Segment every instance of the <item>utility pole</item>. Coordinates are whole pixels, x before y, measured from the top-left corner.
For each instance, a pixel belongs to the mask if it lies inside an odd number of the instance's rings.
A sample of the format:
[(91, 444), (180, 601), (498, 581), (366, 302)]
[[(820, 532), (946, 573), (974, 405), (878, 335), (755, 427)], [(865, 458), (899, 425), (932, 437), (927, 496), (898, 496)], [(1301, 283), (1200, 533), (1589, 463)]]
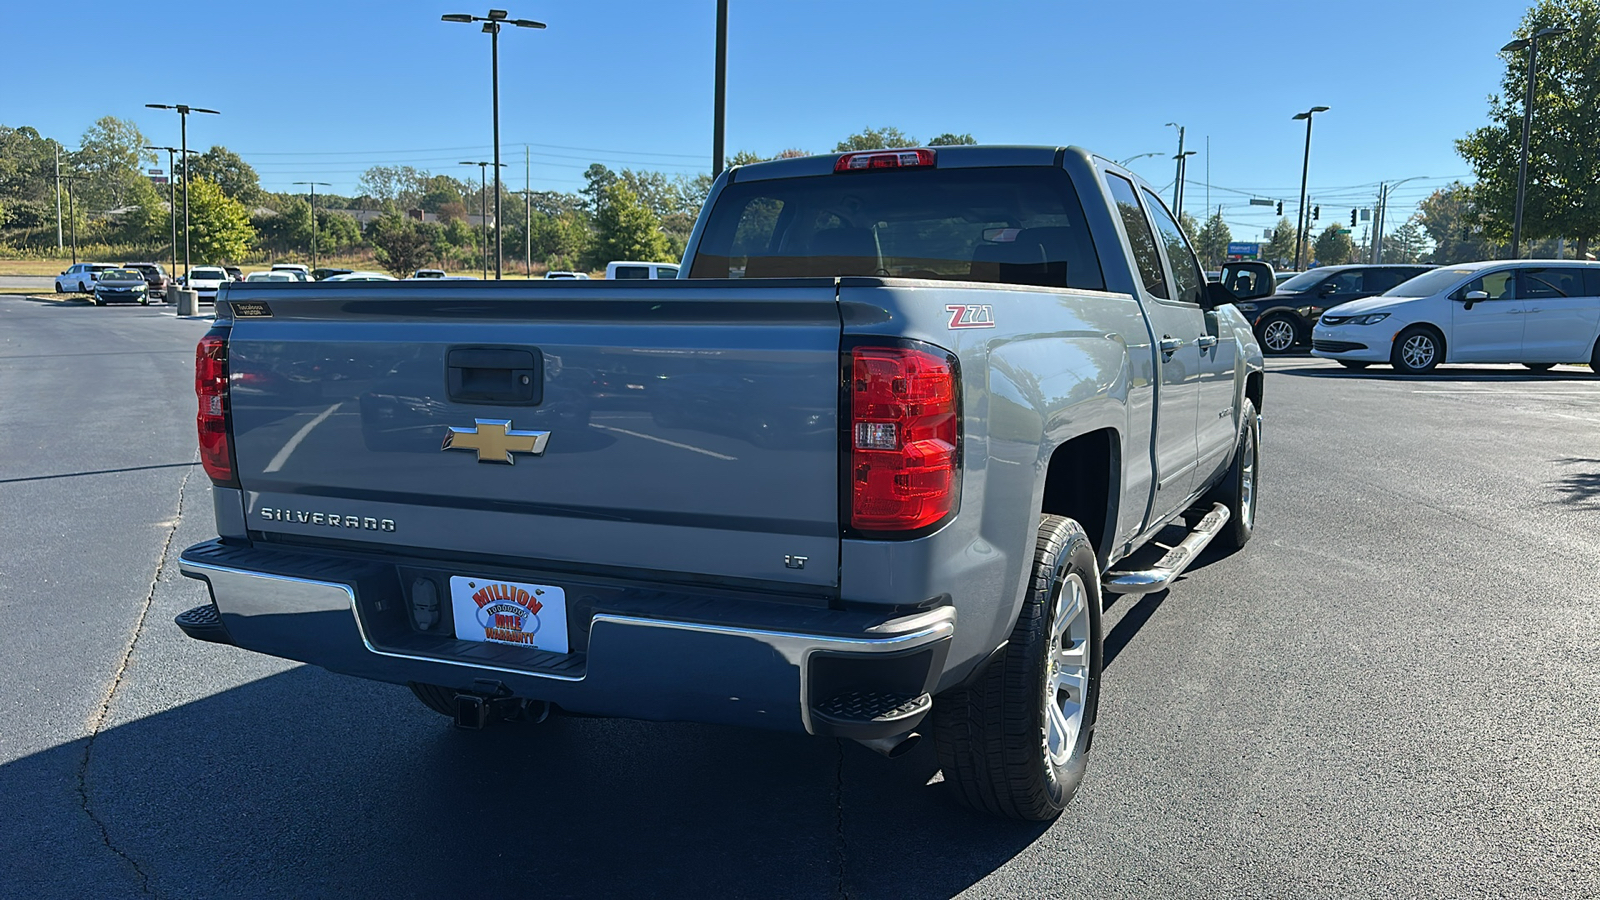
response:
[(1210, 158), (1209, 147), (1209, 135), (1207, 135), (1205, 140), (1206, 166), (1206, 209), (1211, 208), (1210, 199), (1210, 186), (1209, 167)]
[(61, 206), (60, 165), (60, 150), (58, 145), (55, 149), (55, 193), (57, 220), (57, 246), (58, 252), (63, 249), (62, 212)]
[(1176, 215), (1181, 216), (1181, 194), (1183, 185), (1185, 128), (1177, 123), (1169, 122), (1166, 127), (1174, 127), (1178, 129), (1178, 148), (1176, 158), (1176, 178), (1174, 186), (1172, 206), (1177, 211)]
[(718, 0), (716, 19), (714, 105), (712, 177), (716, 178), (724, 170), (724, 161), (726, 78), (726, 44), (728, 9), (728, 0)]
[(1375, 209), (1373, 213), (1371, 261), (1373, 265), (1381, 262), (1382, 254), (1382, 232), (1384, 213), (1384, 209), (1387, 193), (1387, 184), (1380, 182), (1378, 195)]
[(75, 203), (75, 192), (72, 187), (72, 182), (79, 180), (83, 176), (71, 175), (58, 176), (58, 180), (67, 182), (68, 212), (68, 219), (71, 238), (72, 262), (75, 266), (78, 262), (77, 255)]

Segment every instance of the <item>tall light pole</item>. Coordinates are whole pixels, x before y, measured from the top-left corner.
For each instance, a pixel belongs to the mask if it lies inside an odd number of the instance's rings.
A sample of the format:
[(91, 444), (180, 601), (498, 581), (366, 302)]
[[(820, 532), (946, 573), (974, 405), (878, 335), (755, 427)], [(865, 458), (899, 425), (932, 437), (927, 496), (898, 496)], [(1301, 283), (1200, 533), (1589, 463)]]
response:
[(1165, 127), (1174, 127), (1178, 129), (1178, 149), (1174, 159), (1177, 159), (1176, 178), (1174, 185), (1173, 208), (1181, 208), (1180, 200), (1182, 187), (1185, 152), (1184, 148), (1185, 136), (1185, 127), (1170, 121)]
[(1377, 264), (1382, 262), (1382, 237), (1386, 222), (1387, 204), (1390, 196), (1396, 187), (1413, 180), (1427, 179), (1431, 176), (1414, 176), (1391, 183), (1380, 183), (1378, 202), (1373, 221), (1374, 239), (1371, 262)]
[[(480, 167), (480, 220), (483, 231), (484, 248), (483, 253), (483, 279), (488, 280), (488, 221), (486, 211), (486, 168), (492, 165), (497, 166), (497, 189), (499, 182), (498, 168), (501, 164), (484, 161), (462, 161), (461, 165), (471, 166), (475, 165)], [(497, 206), (496, 232), (499, 232), (500, 223), (498, 217), (499, 198), (497, 192)], [(499, 276), (497, 259), (497, 280)]]
[(190, 252), (188, 188), (190, 179), (188, 172), (188, 153), (186, 139), (186, 129), (187, 115), (191, 113), (220, 114), (217, 110), (194, 107), (182, 104), (145, 104), (146, 108), (176, 110), (180, 116), (180, 125), (181, 135), (180, 152), (184, 155), (186, 163), (183, 181), (184, 256), (184, 279), (187, 286), (191, 261)]
[(495, 264), (496, 280), (502, 277), (501, 205), (500, 146), (498, 88), (498, 38), (502, 25), (507, 24), (522, 28), (546, 29), (545, 23), (524, 19), (509, 19), (507, 11), (491, 9), (485, 18), (467, 14), (447, 14), (441, 17), (443, 21), (463, 23), (483, 22), (482, 31), (491, 35), (492, 98), (493, 116), (493, 164), (496, 168), (495, 222), (496, 244)]
[[(142, 149), (154, 151), (166, 151), (169, 157), (168, 176), (169, 198), (169, 216), (171, 224), (171, 279), (177, 279), (177, 210), (175, 197), (176, 171), (174, 167), (174, 154), (183, 152), (186, 156), (192, 152), (185, 149), (162, 146), (146, 146)], [(170, 298), (166, 302), (172, 302)]]
[(58, 181), (64, 181), (68, 183), (67, 193), (68, 199), (68, 220), (70, 229), (73, 266), (77, 264), (76, 222), (75, 209), (75, 192), (71, 183), (84, 177), (77, 175), (57, 175)]
[(315, 200), (315, 186), (332, 186), (331, 183), (311, 181), (296, 181), (293, 185), (308, 185), (310, 190), (310, 200), (312, 233), (311, 256), (313, 273), (317, 268), (317, 226)]
[(714, 92), (714, 105), (712, 177), (716, 178), (724, 170), (725, 144), (726, 54), (727, 40), (728, 0), (718, 0), (716, 23)]
[(1552, 26), (1540, 30), (1529, 39), (1516, 39), (1504, 46), (1501, 52), (1512, 52), (1524, 49), (1528, 51), (1528, 68), (1516, 197), (1510, 258), (1518, 258), (1520, 254), (1520, 243), (1525, 201), (1532, 112), (1535, 100), (1536, 70), (1536, 60), (1539, 40), (1548, 37), (1552, 38), (1568, 33), (1570, 28)]
[(1299, 271), (1302, 267), (1302, 253), (1305, 242), (1305, 225), (1310, 221), (1307, 217), (1306, 200), (1312, 121), (1314, 114), (1329, 111), (1327, 106), (1315, 106), (1305, 112), (1294, 114), (1293, 120), (1306, 120), (1306, 134), (1299, 208), (1297, 212), (1297, 227), (1294, 268)]
[(1175, 214), (1178, 219), (1182, 218), (1185, 195), (1186, 167), (1187, 157), (1196, 155), (1197, 151), (1186, 151), (1178, 155), (1178, 183), (1176, 193), (1176, 205)]

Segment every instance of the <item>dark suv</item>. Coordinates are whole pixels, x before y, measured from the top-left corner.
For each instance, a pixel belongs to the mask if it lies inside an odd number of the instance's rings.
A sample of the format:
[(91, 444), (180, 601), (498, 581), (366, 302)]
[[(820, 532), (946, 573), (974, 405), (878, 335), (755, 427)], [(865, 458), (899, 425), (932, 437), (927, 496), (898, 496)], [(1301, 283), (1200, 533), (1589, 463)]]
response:
[(1324, 310), (1343, 303), (1380, 294), (1434, 267), (1414, 264), (1381, 264), (1377, 265), (1341, 265), (1321, 267), (1297, 274), (1280, 284), (1275, 294), (1256, 301), (1239, 303), (1238, 307), (1251, 321), (1264, 351), (1270, 354), (1288, 353), (1300, 345), (1309, 344), (1313, 327)]

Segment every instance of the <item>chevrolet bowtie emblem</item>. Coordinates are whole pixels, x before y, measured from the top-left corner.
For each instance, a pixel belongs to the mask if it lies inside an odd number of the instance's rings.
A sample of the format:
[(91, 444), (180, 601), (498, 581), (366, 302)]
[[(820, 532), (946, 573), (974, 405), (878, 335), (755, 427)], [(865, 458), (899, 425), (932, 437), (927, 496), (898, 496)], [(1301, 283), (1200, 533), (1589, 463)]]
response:
[(510, 420), (475, 419), (475, 425), (471, 428), (449, 427), (442, 446), (441, 450), (476, 450), (478, 462), (514, 464), (513, 453), (528, 453), (541, 456), (544, 451), (550, 432), (546, 431), (520, 431), (512, 429)]

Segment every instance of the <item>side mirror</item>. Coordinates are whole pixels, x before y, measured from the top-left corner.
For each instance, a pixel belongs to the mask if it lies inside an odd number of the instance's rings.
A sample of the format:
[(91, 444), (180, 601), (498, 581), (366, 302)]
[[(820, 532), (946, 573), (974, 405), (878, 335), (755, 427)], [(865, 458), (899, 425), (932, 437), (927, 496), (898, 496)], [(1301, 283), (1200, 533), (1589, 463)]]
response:
[(1207, 282), (1205, 305), (1208, 310), (1230, 303), (1257, 300), (1273, 295), (1276, 291), (1275, 275), (1271, 266), (1265, 263), (1252, 261), (1226, 262), (1221, 271), (1220, 282)]
[(1470, 310), (1475, 303), (1485, 301), (1489, 299), (1487, 292), (1480, 290), (1467, 291), (1464, 295), (1457, 298), (1464, 303), (1464, 309)]
[(1318, 296), (1325, 297), (1337, 292), (1338, 288), (1337, 284), (1332, 282), (1328, 282), (1321, 285), (1318, 290)]

